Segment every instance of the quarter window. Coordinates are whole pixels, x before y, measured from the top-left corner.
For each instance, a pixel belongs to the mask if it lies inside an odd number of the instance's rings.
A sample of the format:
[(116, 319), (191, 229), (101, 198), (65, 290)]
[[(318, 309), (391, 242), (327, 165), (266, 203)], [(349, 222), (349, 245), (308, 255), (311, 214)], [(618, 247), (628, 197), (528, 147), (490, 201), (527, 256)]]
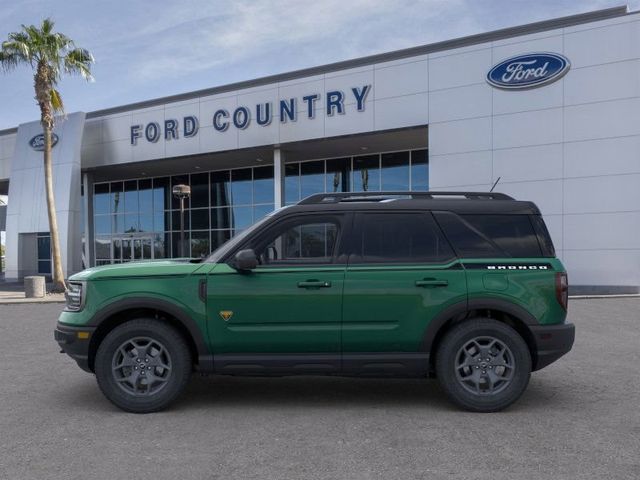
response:
[(393, 213), (370, 213), (359, 215), (359, 223), (360, 227), (357, 234), (352, 263), (435, 263), (449, 260), (454, 257), (453, 252), (429, 213), (405, 213), (395, 212)]

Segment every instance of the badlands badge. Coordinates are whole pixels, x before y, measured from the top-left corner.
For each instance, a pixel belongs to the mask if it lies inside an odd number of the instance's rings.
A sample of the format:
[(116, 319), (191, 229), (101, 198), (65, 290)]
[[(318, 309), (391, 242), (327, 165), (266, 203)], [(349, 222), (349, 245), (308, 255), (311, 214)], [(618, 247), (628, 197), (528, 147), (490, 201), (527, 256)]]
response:
[(224, 310), (219, 312), (220, 317), (225, 321), (228, 321), (233, 315), (233, 311)]

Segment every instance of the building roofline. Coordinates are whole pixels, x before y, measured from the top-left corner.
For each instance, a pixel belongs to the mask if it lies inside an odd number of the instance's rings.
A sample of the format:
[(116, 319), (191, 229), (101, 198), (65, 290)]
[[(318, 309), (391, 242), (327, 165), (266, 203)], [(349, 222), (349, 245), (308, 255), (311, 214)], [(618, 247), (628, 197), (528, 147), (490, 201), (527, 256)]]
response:
[[(516, 26), (501, 29), (399, 50), (388, 52), (282, 73), (179, 94), (162, 97), (94, 111), (87, 113), (86, 118), (88, 119), (171, 103), (193, 99), (200, 97), (223, 93), (326, 73), (362, 66), (396, 60), (478, 44), (571, 26), (624, 16), (630, 14), (626, 5), (614, 7)], [(15, 133), (16, 127), (0, 131), (0, 135)]]

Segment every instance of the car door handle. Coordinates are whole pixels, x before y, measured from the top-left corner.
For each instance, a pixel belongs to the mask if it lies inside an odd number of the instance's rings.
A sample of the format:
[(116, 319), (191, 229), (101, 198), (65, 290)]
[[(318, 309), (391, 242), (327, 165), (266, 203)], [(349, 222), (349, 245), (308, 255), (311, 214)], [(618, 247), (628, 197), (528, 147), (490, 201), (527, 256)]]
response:
[(297, 286), (300, 288), (314, 289), (315, 288), (327, 288), (331, 287), (331, 282), (325, 281), (311, 280), (307, 280), (309, 281), (304, 281), (298, 282)]
[(448, 282), (447, 280), (443, 280), (432, 278), (424, 278), (426, 279), (416, 281), (415, 284), (416, 287), (422, 287), (426, 288), (433, 287), (443, 287), (448, 286)]

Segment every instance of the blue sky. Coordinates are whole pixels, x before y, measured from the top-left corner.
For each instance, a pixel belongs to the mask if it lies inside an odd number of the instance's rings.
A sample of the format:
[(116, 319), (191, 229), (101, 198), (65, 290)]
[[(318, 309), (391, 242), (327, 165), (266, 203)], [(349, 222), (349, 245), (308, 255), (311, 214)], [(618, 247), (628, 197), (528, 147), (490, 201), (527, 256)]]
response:
[[(5, 40), (9, 32), (18, 30), (21, 23), (35, 23), (50, 15), (56, 22), (57, 29), (75, 39), (77, 44), (92, 51), (96, 59), (94, 70), (95, 82), (88, 84), (79, 79), (65, 79), (60, 86), (67, 112), (94, 110), (228, 83), (467, 35), (622, 4), (619, 0), (329, 0), (178, 1), (112, 1), (68, 0), (60, 1), (0, 0), (0, 39)], [(0, 73), (0, 129), (16, 126), (20, 123), (37, 119), (39, 114), (33, 98), (32, 76), (29, 70), (22, 68), (7, 74)], [(640, 7), (640, 0), (629, 2), (631, 10)]]

